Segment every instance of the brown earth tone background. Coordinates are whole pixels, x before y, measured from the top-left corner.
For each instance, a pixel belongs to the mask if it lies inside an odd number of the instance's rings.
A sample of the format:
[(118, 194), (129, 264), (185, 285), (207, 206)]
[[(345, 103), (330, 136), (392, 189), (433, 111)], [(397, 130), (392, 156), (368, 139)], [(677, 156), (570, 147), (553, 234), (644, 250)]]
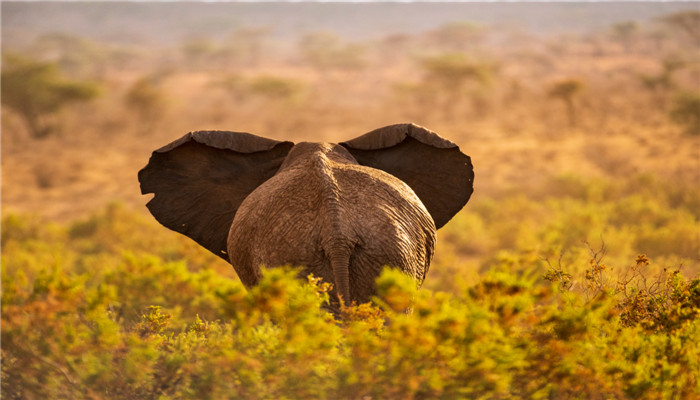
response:
[[(669, 121), (668, 110), (676, 90), (698, 90), (698, 45), (679, 27), (662, 21), (665, 15), (697, 9), (697, 3), (586, 3), (524, 4), (384, 3), (380, 4), (256, 3), (34, 3), (2, 2), (3, 53), (57, 64), (65, 78), (97, 85), (102, 95), (90, 102), (70, 105), (49, 116), (56, 132), (41, 140), (33, 139), (22, 119), (9, 107), (2, 108), (2, 212), (29, 212), (60, 220), (75, 218), (115, 200), (142, 210), (146, 199), (140, 196), (135, 173), (147, 162), (150, 151), (192, 130), (215, 129), (246, 131), (267, 137), (294, 140), (345, 140), (386, 124), (408, 121), (422, 124), (457, 142), (473, 159), (477, 172), (475, 197), (515, 188), (525, 191), (563, 173), (616, 178), (647, 172), (686, 186), (699, 184), (698, 137), (684, 134), (683, 129)], [(569, 121), (567, 100), (552, 94), (552, 87), (569, 79), (581, 86), (571, 98), (577, 121)], [(672, 64), (673, 82), (664, 87), (664, 75)]]

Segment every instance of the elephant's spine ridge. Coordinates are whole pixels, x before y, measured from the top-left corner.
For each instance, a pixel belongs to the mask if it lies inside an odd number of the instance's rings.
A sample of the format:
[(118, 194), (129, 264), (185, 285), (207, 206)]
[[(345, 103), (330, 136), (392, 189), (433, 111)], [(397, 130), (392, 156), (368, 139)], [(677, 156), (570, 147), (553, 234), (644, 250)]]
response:
[(349, 266), (350, 256), (353, 247), (352, 243), (343, 231), (342, 212), (341, 200), (339, 195), (340, 189), (333, 172), (334, 161), (330, 160), (323, 152), (315, 153), (314, 164), (314, 169), (318, 174), (321, 185), (321, 206), (324, 210), (327, 217), (326, 228), (322, 230), (324, 250), (333, 271), (337, 295), (346, 303), (350, 302)]

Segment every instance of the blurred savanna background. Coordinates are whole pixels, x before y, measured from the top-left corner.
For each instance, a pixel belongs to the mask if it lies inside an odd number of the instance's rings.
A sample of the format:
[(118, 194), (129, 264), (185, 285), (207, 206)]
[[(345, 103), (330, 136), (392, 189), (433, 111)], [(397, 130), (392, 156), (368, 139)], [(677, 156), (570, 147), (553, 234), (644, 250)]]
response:
[[(700, 304), (697, 280), (700, 268), (700, 8), (697, 2), (496, 3), (392, 3), (2, 2), (2, 148), (3, 397), (24, 398), (81, 393), (88, 398), (200, 397), (199, 387), (176, 388), (196, 381), (163, 381), (171, 371), (159, 364), (157, 352), (140, 355), (116, 373), (103, 366), (116, 360), (84, 360), (69, 339), (46, 340), (64, 335), (96, 338), (95, 327), (113, 326), (112, 337), (100, 346), (128, 349), (133, 343), (118, 335), (129, 331), (144, 341), (164, 333), (203, 332), (210, 321), (231, 319), (221, 287), (240, 287), (230, 265), (157, 224), (145, 209), (136, 174), (147, 162), (151, 152), (190, 131), (216, 129), (248, 132), (278, 140), (339, 142), (385, 125), (414, 121), (457, 143), (473, 159), (476, 189), (468, 205), (440, 231), (435, 259), (424, 285), (428, 293), (444, 292), (458, 296), (498, 271), (550, 282), (589, 301), (608, 291), (618, 299), (624, 327), (644, 322), (644, 329), (667, 332), (669, 322), (653, 307), (690, 306), (692, 322)], [(548, 394), (552, 399), (589, 393), (635, 397), (692, 394), (698, 380), (685, 381), (691, 392), (641, 379), (621, 388), (623, 378), (571, 392), (550, 386), (519, 382), (517, 376), (507, 387), (489, 386), (461, 395)], [(365, 376), (350, 379), (319, 393), (293, 392), (316, 397), (339, 390), (382, 398), (446, 394), (444, 387), (423, 376), (405, 392), (362, 392)], [(67, 298), (90, 305), (78, 319), (85, 333), (55, 333), (61, 318), (48, 317)], [(276, 386), (262, 378), (270, 392), (238, 393), (242, 398), (277, 397)], [(151, 381), (138, 381), (134, 364), (153, 368)], [(672, 369), (673, 374), (697, 373), (697, 363)], [(100, 303), (110, 310), (104, 321), (93, 315)], [(676, 284), (686, 300), (671, 297)], [(550, 371), (549, 385), (564, 375)], [(274, 383), (290, 391), (292, 380)], [(264, 366), (245, 364), (263, 375)], [(47, 326), (30, 335), (30, 326)], [(255, 385), (238, 375), (238, 384)]]

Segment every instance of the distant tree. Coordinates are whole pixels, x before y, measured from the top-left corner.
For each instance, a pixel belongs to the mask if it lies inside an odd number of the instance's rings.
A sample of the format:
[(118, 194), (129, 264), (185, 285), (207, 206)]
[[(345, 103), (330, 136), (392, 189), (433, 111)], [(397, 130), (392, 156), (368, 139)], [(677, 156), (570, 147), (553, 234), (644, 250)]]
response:
[(238, 73), (231, 73), (220, 79), (212, 82), (213, 87), (224, 90), (236, 104), (244, 102), (247, 94), (246, 79)]
[(250, 28), (242, 28), (235, 30), (229, 41), (228, 47), (230, 47), (234, 57), (246, 63), (254, 66), (259, 63), (262, 55), (265, 39), (271, 32), (270, 28), (264, 27), (252, 27)]
[(625, 51), (629, 51), (632, 45), (633, 40), (639, 29), (639, 27), (637, 23), (633, 21), (626, 21), (612, 25), (612, 33), (615, 39), (621, 43)]
[(650, 27), (650, 29), (647, 33), (647, 37), (653, 45), (653, 50), (657, 52), (661, 52), (663, 50), (666, 43), (669, 39), (670, 35), (669, 31), (662, 26), (656, 26)]
[(2, 104), (17, 113), (25, 122), (32, 136), (38, 139), (47, 137), (56, 131), (56, 127), (48, 118), (70, 104), (91, 100), (100, 94), (97, 84), (75, 81), (66, 79), (60, 72), (56, 64), (29, 60), (16, 57), (6, 57), (1, 77), (1, 98)]
[(366, 65), (365, 50), (361, 45), (352, 43), (347, 44), (342, 42), (340, 38), (334, 34), (329, 32), (315, 32), (304, 35), (300, 40), (299, 45), (300, 50), (307, 62), (319, 70), (332, 69), (345, 69), (347, 70), (358, 69)]
[(405, 57), (415, 42), (414, 37), (408, 34), (402, 33), (397, 33), (384, 36), (378, 43), (377, 49), (382, 56), (388, 59), (391, 58), (396, 58)]
[(232, 51), (219, 43), (212, 40), (206, 37), (193, 37), (183, 42), (180, 48), (184, 59), (181, 65), (186, 68), (191, 67), (198, 69), (204, 69), (208, 70), (225, 67), (232, 55)]
[(483, 31), (481, 27), (471, 22), (450, 22), (428, 33), (427, 36), (432, 45), (452, 51), (463, 51), (471, 47), (480, 42), (483, 38)]
[(248, 84), (248, 89), (251, 94), (280, 102), (293, 103), (299, 100), (302, 96), (304, 89), (304, 84), (299, 81), (282, 77), (264, 75), (253, 78)]
[(581, 80), (574, 78), (567, 78), (554, 82), (550, 87), (548, 91), (549, 96), (553, 98), (559, 99), (564, 102), (566, 107), (568, 120), (571, 127), (575, 127), (577, 124), (577, 114), (576, 110), (575, 99), (581, 92), (584, 86), (583, 82)]
[(659, 74), (653, 75), (641, 75), (640, 80), (644, 88), (645, 88), (655, 95), (657, 101), (661, 106), (665, 106), (665, 101), (667, 93), (673, 89), (676, 85), (674, 81), (674, 74), (680, 69), (684, 67), (687, 63), (685, 60), (677, 57), (668, 57), (662, 60), (662, 70)]
[(138, 116), (139, 120), (145, 131), (152, 129), (155, 124), (163, 117), (165, 110), (165, 96), (162, 91), (158, 86), (158, 82), (159, 78), (152, 76), (146, 76), (134, 82), (127, 91), (124, 100), (126, 106)]
[(232, 74), (216, 82), (215, 85), (229, 94), (231, 99), (238, 104), (248, 102), (254, 99), (265, 101), (269, 104), (287, 105), (291, 105), (303, 100), (307, 87), (306, 83), (297, 79), (274, 75), (259, 75), (251, 77), (246, 77), (236, 74)]
[(685, 128), (685, 132), (692, 135), (700, 135), (700, 93), (696, 92), (680, 92), (675, 99), (670, 114), (672, 120)]
[(670, 14), (660, 18), (661, 21), (670, 27), (687, 35), (696, 45), (700, 45), (700, 11), (694, 10), (689, 11), (684, 11)]
[(120, 69), (135, 65), (142, 65), (144, 53), (143, 49), (135, 46), (125, 45), (102, 41), (97, 41), (93, 39), (64, 33), (51, 33), (39, 36), (31, 45), (26, 46), (21, 52), (28, 57), (55, 62), (60, 70), (70, 77), (91, 77), (98, 80), (104, 79), (109, 70)]
[(479, 61), (467, 56), (463, 53), (448, 53), (431, 57), (422, 60), (422, 67), (425, 72), (425, 76), (423, 85), (426, 92), (435, 92), (442, 95), (447, 102), (443, 106), (449, 117), (466, 101), (471, 100), (473, 108), (482, 108), (483, 103), (478, 90), (490, 84), (493, 78), (493, 65), (483, 61)]
[(191, 38), (181, 45), (182, 51), (187, 59), (199, 59), (208, 57), (216, 53), (219, 48), (215, 43), (208, 39), (204, 38)]
[(448, 53), (441, 55), (427, 58), (423, 60), (422, 65), (427, 74), (427, 79), (435, 81), (447, 87), (460, 87), (471, 81), (481, 84), (486, 84), (490, 82), (492, 75), (491, 67), (485, 63), (476, 61), (467, 56), (462, 53)]

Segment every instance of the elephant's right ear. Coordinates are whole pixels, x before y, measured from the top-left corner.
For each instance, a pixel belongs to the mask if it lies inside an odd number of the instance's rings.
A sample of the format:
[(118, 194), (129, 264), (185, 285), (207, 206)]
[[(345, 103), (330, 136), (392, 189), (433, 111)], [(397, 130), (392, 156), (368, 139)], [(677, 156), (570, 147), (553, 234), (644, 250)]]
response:
[(392, 125), (377, 129), (352, 140), (341, 143), (354, 157), (359, 164), (383, 170), (402, 180), (415, 192), (433, 218), (436, 228), (440, 228), (452, 218), (468, 201), (473, 191), (474, 173), (470, 157), (462, 153), (456, 144), (423, 127), (411, 123)]
[(292, 142), (281, 142), (245, 133), (221, 131), (199, 131), (189, 133), (177, 140), (153, 152), (148, 164), (138, 173), (142, 194), (155, 193), (153, 199), (148, 202), (147, 207), (156, 219), (165, 226), (189, 237), (218, 256), (228, 261), (227, 246), (227, 237), (236, 212), (243, 200), (255, 189), (275, 174), (293, 146)]

